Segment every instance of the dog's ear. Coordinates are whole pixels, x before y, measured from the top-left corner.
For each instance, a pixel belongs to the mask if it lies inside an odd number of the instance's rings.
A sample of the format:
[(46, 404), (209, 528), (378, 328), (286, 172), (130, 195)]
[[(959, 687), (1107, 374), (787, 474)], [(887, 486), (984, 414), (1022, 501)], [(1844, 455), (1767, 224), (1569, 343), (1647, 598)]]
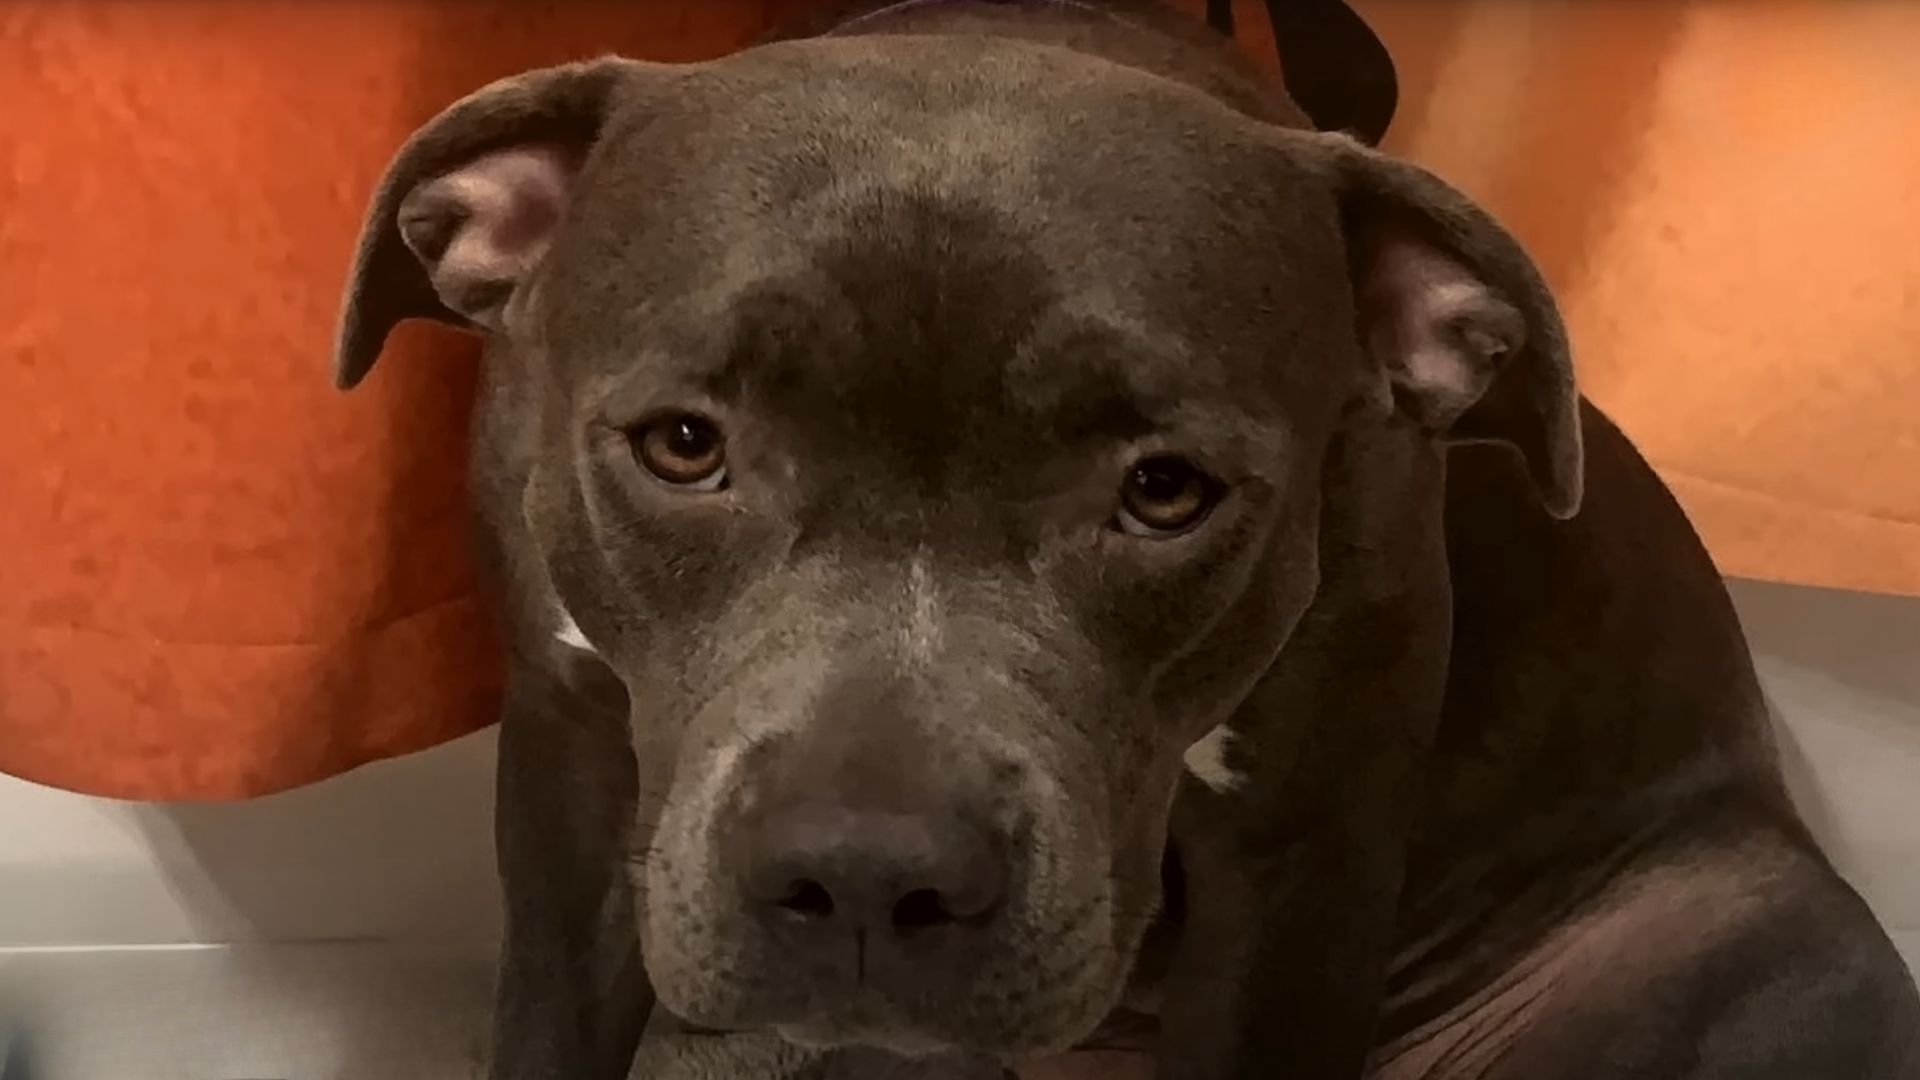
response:
[(1341, 137), (1304, 135), (1331, 164), (1346, 238), (1362, 342), (1400, 413), (1447, 442), (1499, 442), (1519, 451), (1546, 509), (1560, 519), (1576, 514), (1582, 497), (1584, 473), (1579, 398), (1567, 335), (1558, 307), (1537, 267), (1515, 239), (1484, 210), (1432, 174)]
[(1265, 0), (1280, 57), (1283, 81), (1289, 95), (1319, 130), (1345, 133), (1370, 145), (1377, 145), (1386, 133), (1397, 110), (1398, 84), (1394, 62), (1385, 45), (1364, 19), (1346, 0)]
[(576, 174), (624, 88), (642, 72), (657, 66), (609, 58), (541, 70), (499, 81), (455, 103), (414, 134), (392, 161), (369, 207), (346, 292), (334, 359), (336, 384), (349, 389), (367, 375), (394, 326), (405, 319), (425, 318), (474, 329), (496, 329), (508, 300), (542, 258), (565, 211)]

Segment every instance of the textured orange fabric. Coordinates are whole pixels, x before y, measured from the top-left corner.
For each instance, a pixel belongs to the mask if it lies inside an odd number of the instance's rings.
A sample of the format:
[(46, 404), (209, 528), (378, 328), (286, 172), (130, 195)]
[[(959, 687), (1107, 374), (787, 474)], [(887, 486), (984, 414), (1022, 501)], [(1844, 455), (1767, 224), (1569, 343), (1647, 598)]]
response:
[(1586, 391), (1621, 422), (1676, 490), (1724, 571), (1734, 575), (1861, 590), (1920, 594), (1920, 242), (1920, 5), (1907, 0), (1562, 0), (1545, 3), (1361, 0), (1414, 80), (1392, 144), (1479, 197), (1516, 230), (1541, 262), (1566, 310)]
[[(396, 144), (440, 106), (496, 75), (609, 50), (664, 60), (717, 55), (807, 5), (805, 0), (526, 3), (522, 0), (14, 0), (0, 7), (0, 717), (0, 770), (77, 790), (144, 798), (229, 798), (282, 789), (474, 730), (491, 720), (500, 663), (466, 555), (463, 428), (474, 376), (472, 344), (442, 330), (408, 328), (363, 390), (341, 397), (329, 389), (327, 351), (340, 286), (364, 200)], [(1666, 3), (1361, 0), (1401, 62), (1408, 94), (1394, 146), (1433, 165), (1501, 212), (1536, 252), (1566, 301), (1587, 383), (1673, 480), (1729, 573), (1920, 594), (1920, 245), (1920, 70), (1911, 62), (1920, 8), (1906, 0), (1700, 0)], [(1255, 3), (1242, 3), (1250, 50), (1270, 56)]]
[(0, 5), (0, 470), (0, 769), (49, 784), (128, 798), (228, 798), (278, 790), (473, 731), (490, 721), (501, 678), (495, 638), (473, 595), (464, 494), (464, 428), (473, 385), (473, 343), (449, 332), (409, 327), (363, 390), (342, 396), (329, 389), (330, 337), (364, 202), (390, 154), (415, 126), (478, 84), (522, 69), (608, 51), (691, 60), (739, 47), (796, 4), (672, 0), (531, 5), (522, 0), (167, 0), (19, 0)]

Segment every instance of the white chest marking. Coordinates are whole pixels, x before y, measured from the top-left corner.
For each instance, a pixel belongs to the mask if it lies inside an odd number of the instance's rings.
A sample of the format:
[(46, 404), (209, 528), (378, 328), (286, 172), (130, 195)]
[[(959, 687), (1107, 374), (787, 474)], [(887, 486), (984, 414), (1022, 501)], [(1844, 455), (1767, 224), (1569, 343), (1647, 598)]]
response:
[(1247, 777), (1231, 768), (1227, 761), (1227, 752), (1234, 735), (1226, 725), (1222, 724), (1213, 729), (1190, 747), (1183, 756), (1187, 772), (1216, 793), (1225, 793), (1235, 790), (1245, 783)]
[(581, 630), (572, 615), (561, 605), (556, 609), (557, 627), (554, 636), (559, 642), (571, 648), (590, 653), (598, 652)]
[(908, 598), (908, 615), (903, 634), (906, 653), (916, 663), (929, 663), (939, 648), (940, 630), (936, 591), (925, 558), (917, 558), (910, 564), (907, 584)]

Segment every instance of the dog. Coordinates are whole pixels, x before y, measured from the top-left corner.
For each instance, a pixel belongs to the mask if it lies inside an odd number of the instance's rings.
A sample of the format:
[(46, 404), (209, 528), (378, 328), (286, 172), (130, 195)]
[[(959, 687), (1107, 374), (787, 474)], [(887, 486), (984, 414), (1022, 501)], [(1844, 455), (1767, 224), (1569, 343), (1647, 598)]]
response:
[(432, 120), (399, 152), (371, 205), (346, 296), (335, 376), (352, 387), (400, 320), (425, 317), (475, 330), (486, 342), (472, 462), (480, 561), (511, 638), (497, 838), (507, 907), (492, 1068), (497, 1080), (626, 1077), (651, 1015), (657, 1028), (640, 1076), (990, 1076), (1100, 1044), (1132, 1047), (1134, 1068), (1163, 1077), (1920, 1077), (1920, 1002), (1884, 934), (1799, 825), (1779, 783), (1754, 670), (1723, 588), (1678, 508), (1621, 434), (1580, 398), (1554, 299), (1520, 245), (1467, 197), (1300, 108), (1341, 94), (1271, 89), (1212, 38), (1149, 3), (914, 1), (860, 6), (805, 32), (705, 64), (657, 65), (613, 58), (537, 71), (483, 89)]

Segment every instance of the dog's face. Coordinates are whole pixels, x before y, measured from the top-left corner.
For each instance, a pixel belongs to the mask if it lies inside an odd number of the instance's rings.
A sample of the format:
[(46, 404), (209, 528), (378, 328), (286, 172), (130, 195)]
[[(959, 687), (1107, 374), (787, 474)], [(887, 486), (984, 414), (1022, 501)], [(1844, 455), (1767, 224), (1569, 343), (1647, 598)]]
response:
[[(1336, 156), (1360, 150), (1324, 140), (1311, 155), (1203, 95), (1083, 56), (1013, 44), (900, 39), (783, 44), (697, 68), (571, 68), (572, 86), (605, 82), (591, 140), (478, 138), (457, 167), (416, 163), (389, 212), (447, 308), (491, 332), (494, 362), (521, 372), (534, 455), (524, 508), (557, 609), (628, 686), (644, 792), (633, 861), (647, 971), (665, 1007), (698, 1025), (776, 1029), (799, 1042), (1015, 1053), (1060, 1048), (1084, 1036), (1114, 1005), (1159, 899), (1167, 814), (1185, 762), (1274, 661), (1316, 586), (1321, 459), (1347, 413), (1402, 391), (1451, 420), (1477, 399), (1490, 359), (1519, 348), (1531, 316), (1426, 243), (1370, 246), (1359, 261), (1385, 269), (1357, 281)], [(1447, 312), (1420, 307), (1451, 287)]]
[(1158, 896), (1165, 821), (1185, 750), (1225, 717), (1313, 593), (1317, 462), (1358, 353), (1331, 197), (1271, 181), (1271, 149), (1236, 137), (1225, 111), (1167, 88), (1076, 77), (1016, 49), (956, 58), (953, 44), (883, 53), (803, 46), (808, 93), (796, 96), (796, 58), (753, 56), (699, 75), (633, 129), (615, 127), (584, 174), (524, 317), (542, 325), (557, 414), (537, 523), (565, 603), (632, 689), (642, 759), (660, 768), (665, 804), (640, 871), (647, 966), (664, 1003), (698, 1023), (776, 1027), (800, 1039), (1029, 1049), (1071, 1042), (1110, 1011)]

